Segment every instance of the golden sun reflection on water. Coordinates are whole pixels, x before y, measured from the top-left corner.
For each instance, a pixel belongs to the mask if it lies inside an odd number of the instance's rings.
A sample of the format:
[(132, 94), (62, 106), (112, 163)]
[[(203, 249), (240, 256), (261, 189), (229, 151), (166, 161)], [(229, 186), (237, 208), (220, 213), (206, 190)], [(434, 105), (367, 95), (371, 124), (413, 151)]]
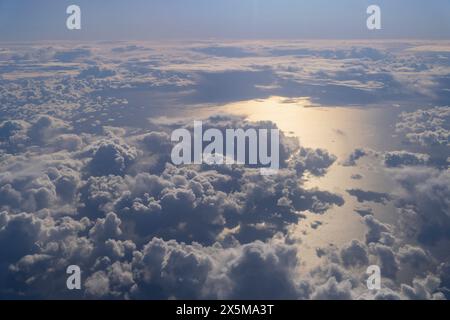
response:
[[(365, 228), (362, 223), (362, 218), (353, 210), (361, 205), (345, 191), (349, 189), (356, 188), (383, 192), (389, 186), (389, 179), (384, 171), (371, 164), (362, 165), (357, 168), (342, 166), (342, 161), (357, 148), (375, 148), (383, 145), (380, 122), (380, 109), (367, 109), (351, 107), (329, 107), (315, 106), (307, 96), (293, 99), (274, 96), (269, 98), (237, 102), (218, 107), (209, 107), (195, 110), (195, 117), (207, 117), (218, 113), (218, 108), (220, 113), (243, 116), (250, 121), (273, 121), (286, 135), (298, 137), (302, 147), (325, 149), (336, 156), (337, 160), (329, 169), (327, 174), (322, 177), (315, 177), (309, 176), (304, 183), (306, 188), (315, 188), (339, 194), (344, 198), (345, 204), (340, 207), (333, 207), (322, 215), (310, 213), (296, 225), (291, 230), (294, 236), (299, 239), (300, 253), (300, 258), (303, 263), (303, 270), (313, 267), (319, 260), (316, 254), (316, 249), (333, 246), (340, 247), (354, 238), (364, 240)], [(379, 204), (372, 204), (377, 215), (389, 215), (393, 209)], [(365, 178), (357, 181), (351, 178), (356, 171)], [(322, 224), (317, 228), (313, 228), (312, 224), (318, 221)]]
[(365, 110), (355, 108), (327, 107), (313, 106), (312, 102), (306, 97), (291, 99), (280, 97), (272, 97), (262, 100), (252, 100), (228, 104), (221, 109), (226, 113), (233, 114), (244, 115), (251, 121), (264, 121), (269, 120), (274, 122), (283, 131), (289, 135), (299, 137), (302, 146), (314, 148), (323, 148), (340, 157), (345, 155), (357, 146), (363, 146), (374, 138), (373, 131), (362, 122), (361, 119), (369, 116)]

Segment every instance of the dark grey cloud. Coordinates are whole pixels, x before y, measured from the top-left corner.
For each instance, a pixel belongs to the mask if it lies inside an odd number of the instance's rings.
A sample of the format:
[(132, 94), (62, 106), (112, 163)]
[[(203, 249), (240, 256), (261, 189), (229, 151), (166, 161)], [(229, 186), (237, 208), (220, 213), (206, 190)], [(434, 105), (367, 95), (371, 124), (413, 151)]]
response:
[(444, 295), (440, 292), (436, 292), (439, 286), (439, 279), (433, 276), (429, 276), (424, 279), (415, 279), (412, 286), (404, 284), (402, 285), (401, 290), (403, 294), (407, 299), (416, 300), (439, 300), (444, 299)]
[(390, 247), (382, 244), (377, 243), (370, 246), (370, 250), (378, 257), (380, 263), (381, 273), (384, 276), (390, 278), (395, 279), (399, 270), (398, 263), (395, 253)]
[(356, 207), (354, 210), (356, 213), (363, 217), (370, 215), (374, 215), (373, 210), (370, 206), (359, 206), (361, 207)]
[(399, 249), (399, 261), (403, 263), (407, 264), (415, 270), (417, 271), (424, 270), (428, 270), (430, 265), (433, 264), (433, 259), (428, 252), (423, 249), (419, 247), (414, 247), (410, 245), (407, 245)]
[(359, 189), (350, 189), (346, 192), (355, 197), (356, 197), (358, 202), (368, 202), (385, 203), (391, 199), (391, 198), (388, 194), (384, 193), (377, 192), (371, 191), (367, 191)]
[(389, 152), (385, 154), (385, 158), (384, 162), (387, 167), (413, 166), (426, 165), (431, 157), (425, 154), (420, 154), (403, 151), (398, 151), (396, 152)]
[(445, 170), (441, 171), (433, 168), (404, 168), (396, 172), (395, 178), (401, 186), (403, 191), (397, 201), (400, 213), (400, 221), (402, 224), (402, 230), (410, 236), (415, 238), (424, 243), (432, 244), (441, 239), (448, 238), (448, 232), (450, 224), (449, 204), (447, 200), (450, 191), (449, 187), (450, 183), (450, 179), (449, 172)]
[(102, 142), (92, 150), (93, 155), (88, 167), (89, 173), (93, 176), (100, 176), (112, 174), (115, 175), (122, 175), (136, 158), (136, 150), (133, 148), (123, 144), (119, 144), (112, 142), (107, 142)]
[(365, 156), (368, 154), (366, 150), (359, 148), (353, 151), (344, 162), (343, 165), (346, 166), (354, 166), (356, 165), (356, 161)]
[(371, 215), (366, 215), (363, 220), (368, 230), (366, 234), (366, 244), (375, 243), (380, 243), (388, 245), (392, 244), (394, 240), (392, 237), (392, 226), (385, 224), (381, 222)]
[(353, 240), (349, 245), (342, 248), (340, 254), (341, 258), (345, 267), (359, 266), (367, 266), (369, 261), (368, 258), (367, 249), (365, 245), (357, 240)]

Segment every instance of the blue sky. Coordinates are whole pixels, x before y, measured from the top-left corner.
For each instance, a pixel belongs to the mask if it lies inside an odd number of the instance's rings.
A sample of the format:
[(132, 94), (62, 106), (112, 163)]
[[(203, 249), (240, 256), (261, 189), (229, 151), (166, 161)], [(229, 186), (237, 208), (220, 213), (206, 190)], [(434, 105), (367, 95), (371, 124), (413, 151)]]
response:
[[(450, 39), (450, 1), (446, 0), (425, 1), (421, 0), (337, 0), (188, 0), (74, 0), (66, 1), (38, 0), (0, 0), (0, 40), (7, 41), (38, 40), (125, 40), (168, 39), (206, 39), (210, 38), (251, 39), (325, 38), (329, 39), (354, 38), (417, 38)], [(365, 28), (366, 9), (369, 4), (378, 4), (382, 9), (382, 31), (371, 32)], [(67, 17), (65, 10), (69, 4), (78, 4), (82, 10), (82, 31), (66, 31), (65, 22)]]

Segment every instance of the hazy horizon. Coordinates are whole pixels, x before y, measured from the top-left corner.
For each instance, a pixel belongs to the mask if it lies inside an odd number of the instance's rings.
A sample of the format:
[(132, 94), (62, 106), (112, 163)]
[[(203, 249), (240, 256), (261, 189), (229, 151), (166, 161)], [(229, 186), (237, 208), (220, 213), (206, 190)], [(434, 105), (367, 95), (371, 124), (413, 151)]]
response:
[[(348, 0), (343, 3), (332, 2), (325, 0), (314, 1), (276, 0), (251, 0), (247, 1), (227, 0), (207, 1), (203, 0), (145, 1), (141, 0), (104, 2), (97, 0), (61, 1), (56, 2), (47, 0), (32, 2), (24, 0), (1, 0), (0, 5), (0, 41), (57, 40), (119, 40), (204, 39), (208, 38), (223, 39), (398, 39), (450, 39), (450, 2), (443, 0), (429, 2), (400, 0), (394, 2), (384, 0), (372, 1)], [(70, 31), (65, 28), (66, 8), (72, 4), (80, 5), (82, 16), (82, 29), (75, 31)], [(379, 5), (382, 13), (382, 30), (371, 30), (366, 29), (367, 7), (373, 4)]]

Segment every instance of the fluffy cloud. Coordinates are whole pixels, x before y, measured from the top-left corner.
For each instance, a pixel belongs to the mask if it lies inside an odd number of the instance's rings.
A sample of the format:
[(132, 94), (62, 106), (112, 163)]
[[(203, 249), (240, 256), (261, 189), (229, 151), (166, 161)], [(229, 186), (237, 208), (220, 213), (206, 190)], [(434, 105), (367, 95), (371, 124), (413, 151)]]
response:
[(363, 218), (363, 220), (368, 230), (366, 234), (366, 244), (375, 243), (381, 243), (389, 245), (393, 244), (393, 239), (391, 234), (392, 232), (392, 228), (389, 224), (385, 224), (381, 222), (371, 215), (368, 215)]
[(404, 151), (398, 152), (389, 152), (385, 154), (385, 158), (384, 162), (387, 167), (413, 166), (426, 165), (430, 158), (427, 154), (422, 154), (412, 153)]
[(89, 171), (92, 176), (119, 175), (124, 174), (127, 169), (132, 163), (136, 157), (136, 152), (134, 148), (112, 142), (108, 142), (104, 141), (95, 146), (92, 151), (93, 155), (88, 168)]
[(139, 297), (160, 298), (185, 298), (189, 297), (202, 298), (233, 298), (242, 299), (247, 297), (262, 298), (294, 298), (297, 294), (294, 270), (298, 266), (295, 246), (284, 244), (279, 238), (275, 238), (272, 243), (263, 243), (258, 241), (250, 244), (231, 248), (223, 248), (218, 245), (211, 247), (204, 247), (198, 244), (187, 245), (173, 241), (165, 241), (155, 238), (144, 246), (143, 250), (134, 254), (133, 263), (134, 277), (136, 284), (132, 290), (132, 294)]
[(300, 173), (306, 170), (315, 175), (320, 176), (325, 174), (327, 169), (336, 161), (336, 157), (325, 150), (321, 149), (317, 149), (317, 150), (305, 148), (301, 148), (298, 152), (294, 154), (293, 158), (290, 162), (290, 166)]
[(343, 262), (344, 266), (359, 266), (357, 265), (366, 266), (368, 263), (368, 257), (365, 245), (354, 239), (349, 245), (342, 248), (340, 254), (341, 258)]
[[(159, 119), (161, 115), (202, 102), (225, 102), (281, 94), (289, 98), (303, 92), (316, 102), (337, 105), (348, 102), (360, 104), (411, 96), (411, 77), (423, 85), (420, 94), (428, 96), (434, 77), (421, 71), (432, 70), (446, 73), (446, 69), (425, 56), (403, 57), (386, 51), (358, 46), (350, 48), (314, 47), (300, 43), (273, 45), (264, 44), (206, 45), (152, 49), (147, 44), (116, 47), (107, 44), (70, 48), (62, 45), (46, 48), (14, 48), (0, 55), (2, 61), (14, 61), (21, 66), (1, 67), (0, 110), (0, 296), (6, 297), (126, 299), (130, 298), (329, 299), (436, 299), (449, 292), (448, 263), (435, 257), (426, 247), (448, 238), (448, 171), (425, 167), (429, 162), (427, 155), (406, 151), (385, 153), (384, 161), (399, 187), (388, 194), (358, 189), (364, 178), (358, 173), (351, 175), (356, 185), (347, 191), (360, 202), (377, 202), (354, 207), (367, 233), (343, 245), (318, 248), (321, 263), (305, 272), (302, 248), (293, 228), (304, 223), (313, 228), (325, 223), (313, 214), (327, 214), (332, 207), (344, 205), (344, 197), (335, 191), (312, 188), (305, 181), (323, 177), (333, 168), (337, 158), (326, 150), (301, 147), (296, 139), (281, 135), (281, 168), (276, 176), (261, 176), (258, 169), (244, 166), (200, 165), (173, 166), (170, 162), (170, 131), (181, 126), (192, 130), (191, 120), (181, 119), (176, 123)], [(397, 130), (411, 143), (448, 146), (448, 111), (444, 107), (401, 114)], [(250, 123), (242, 117), (221, 115), (204, 119), (205, 128), (276, 128), (272, 122)], [(374, 263), (382, 266), (383, 290), (367, 294), (365, 267)], [(67, 292), (65, 267), (78, 264), (83, 272), (83, 291)], [(383, 204), (398, 206), (399, 226), (390, 225), (378, 216)], [(365, 148), (355, 150), (343, 164), (354, 166), (361, 157), (382, 154)], [(131, 101), (141, 95), (150, 102), (150, 108), (141, 108), (142, 101)]]
[(419, 110), (407, 113), (402, 113), (400, 116), (400, 120), (395, 127), (397, 131), (405, 135), (407, 141), (425, 146), (436, 145), (441, 145), (448, 146), (450, 143), (450, 132), (449, 128), (450, 120), (450, 109), (447, 107), (434, 107), (436, 108), (425, 110)]
[(356, 197), (358, 202), (369, 202), (384, 203), (390, 200), (390, 196), (388, 194), (384, 193), (377, 192), (371, 191), (367, 191), (359, 189), (350, 189), (346, 192), (355, 197)]
[(396, 172), (395, 177), (401, 187), (400, 193), (397, 202), (400, 213), (400, 220), (402, 224), (402, 228), (404, 232), (424, 243), (433, 243), (443, 238), (448, 238), (448, 232), (450, 225), (450, 204), (448, 200), (450, 192), (450, 174), (448, 170), (439, 170), (431, 168), (405, 168)]
[(78, 76), (80, 78), (105, 78), (113, 76), (117, 73), (116, 72), (112, 70), (106, 68), (102, 68), (98, 66), (92, 66), (88, 68), (81, 71)]
[(313, 295), (312, 294), (312, 299), (319, 300), (352, 300), (352, 286), (350, 282), (346, 281), (338, 283), (334, 277), (330, 277), (326, 283), (317, 287)]
[(353, 151), (344, 162), (343, 165), (346, 166), (354, 166), (356, 165), (356, 161), (363, 157), (367, 155), (368, 153), (366, 150), (359, 148)]
[[(51, 291), (41, 289), (48, 277), (64, 278), (64, 267), (71, 263), (79, 264), (86, 275), (84, 296), (102, 298), (147, 297), (170, 298), (214, 297), (229, 298), (292, 298), (311, 291), (299, 288), (295, 275), (299, 263), (296, 248), (278, 234), (303, 217), (302, 212), (324, 213), (333, 206), (343, 204), (343, 198), (330, 192), (303, 187), (302, 177), (307, 174), (324, 175), (336, 158), (324, 150), (299, 148), (292, 140), (283, 136), (281, 145), (283, 166), (277, 176), (262, 176), (258, 169), (243, 166), (191, 165), (176, 167), (169, 163), (168, 153), (173, 146), (164, 130), (128, 136), (123, 129), (106, 128), (96, 135), (88, 134), (78, 140), (71, 135), (72, 126), (54, 117), (43, 116), (28, 124), (4, 125), (4, 136), (9, 138), (18, 132), (27, 136), (25, 148), (34, 145), (46, 146), (49, 155), (22, 155), (18, 147), (2, 165), (8, 172), (0, 176), (1, 207), (7, 210), (1, 214), (0, 243), (21, 237), (14, 247), (2, 245), (2, 275), (14, 278), (13, 283), (26, 291), (51, 295)], [(251, 123), (232, 117), (208, 118), (207, 124), (225, 128), (229, 125), (252, 127)], [(67, 149), (51, 148), (53, 141), (69, 141)], [(148, 157), (156, 157), (156, 162), (167, 161), (163, 167), (149, 166)], [(272, 123), (257, 123), (257, 127), (273, 127)], [(30, 278), (28, 290), (19, 284)], [(149, 167), (154, 173), (144, 172)]]
[(424, 300), (428, 299), (436, 300), (440, 300), (444, 299), (444, 295), (438, 291), (436, 294), (436, 289), (438, 288), (440, 283), (439, 279), (433, 276), (429, 276), (424, 279), (415, 279), (413, 282), (413, 286), (402, 284), (401, 290), (404, 296), (409, 299), (414, 300)]

